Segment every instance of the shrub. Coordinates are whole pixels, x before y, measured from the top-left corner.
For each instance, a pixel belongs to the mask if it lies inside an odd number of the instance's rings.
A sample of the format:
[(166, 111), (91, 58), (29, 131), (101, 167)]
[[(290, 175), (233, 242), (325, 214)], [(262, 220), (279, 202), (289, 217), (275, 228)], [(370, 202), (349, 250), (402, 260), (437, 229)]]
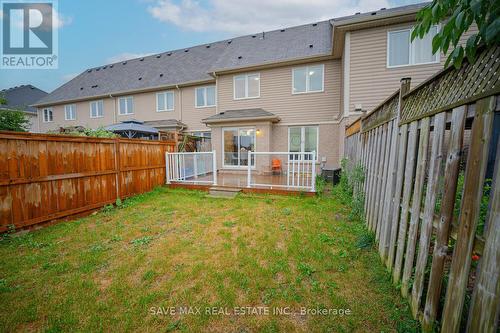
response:
[(14, 110), (0, 110), (0, 130), (13, 131), (22, 132), (26, 132), (29, 128), (29, 124), (30, 122), (25, 112)]

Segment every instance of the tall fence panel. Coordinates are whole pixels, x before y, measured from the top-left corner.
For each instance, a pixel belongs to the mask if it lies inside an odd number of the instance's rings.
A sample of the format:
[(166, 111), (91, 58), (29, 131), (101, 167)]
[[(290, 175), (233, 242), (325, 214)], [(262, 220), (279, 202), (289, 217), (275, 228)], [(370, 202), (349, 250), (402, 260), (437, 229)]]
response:
[(6, 132), (0, 132), (0, 232), (7, 230), (9, 225), (13, 225), (17, 228), (29, 226), (98, 208), (122, 198), (147, 191), (165, 182), (165, 152), (175, 150), (174, 142), (120, 139), (112, 139)]
[(376, 108), (346, 129), (345, 149), (346, 167), (362, 166), (365, 172), (364, 189), (366, 226), (375, 234), (381, 258), (391, 272), (395, 284), (400, 286), (401, 294), (409, 300), (414, 318), (421, 319), (423, 331), (433, 331), (439, 324), (441, 332), (495, 332), (498, 328), (500, 305), (500, 271), (499, 267), (500, 247), (499, 153), (500, 109), (500, 47), (480, 51), (475, 63), (466, 63), (459, 69), (451, 68), (444, 70), (410, 91), (410, 79), (402, 79), (401, 87)]

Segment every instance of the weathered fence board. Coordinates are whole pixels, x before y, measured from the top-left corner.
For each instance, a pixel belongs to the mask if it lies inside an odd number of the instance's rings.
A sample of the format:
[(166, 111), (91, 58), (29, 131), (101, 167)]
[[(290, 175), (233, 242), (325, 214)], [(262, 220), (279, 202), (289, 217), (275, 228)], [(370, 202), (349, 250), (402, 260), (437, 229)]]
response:
[(492, 133), (493, 115), (496, 100), (494, 96), (477, 101), (476, 112), (471, 135), (471, 146), (467, 161), (461, 210), (459, 220), (459, 228), (451, 266), (443, 315), (442, 332), (458, 332), (464, 300), (466, 287), (471, 261), (471, 255), (475, 233), (479, 215), (479, 208), (482, 195), (482, 189), (486, 170), (488, 151)]
[[(500, 183), (500, 158), (496, 158), (494, 177), (496, 182), (492, 187), (493, 190), (491, 202), (491, 209), (485, 234), (486, 244), (484, 251), (484, 260), (481, 264), (482, 268), (478, 277), (476, 287), (472, 297), (470, 314), (467, 331), (472, 332), (479, 332), (492, 333), (497, 331), (498, 320), (500, 308), (500, 208)], [(497, 157), (500, 153), (500, 141), (498, 141), (496, 152)]]
[(416, 318), (420, 305), (420, 301), (423, 287), (425, 270), (427, 263), (430, 241), (433, 226), (433, 222), (436, 199), (438, 192), (438, 179), (440, 172), (440, 168), (442, 161), (444, 134), (445, 136), (445, 123), (446, 113), (442, 112), (434, 117), (434, 125), (429, 173), (427, 189), (425, 196), (424, 213), (420, 235), (419, 251), (417, 257), (417, 261), (415, 267), (415, 276), (412, 291), (412, 299), (411, 303), (413, 315)]
[[(461, 69), (447, 68), (410, 91), (408, 79), (401, 79), (401, 88), (373, 110), (349, 128), (349, 135), (345, 140), (350, 149), (348, 166), (353, 167), (360, 163), (364, 169), (366, 177), (360, 188), (364, 190), (365, 199), (364, 210), (367, 228), (374, 233), (381, 259), (392, 273), (394, 283), (401, 286), (401, 294), (409, 299), (413, 316), (420, 319), (424, 331), (458, 332), (466, 329), (470, 332), (497, 332), (500, 311), (500, 185), (498, 145), (500, 110), (500, 46), (481, 50), (473, 64), (465, 62)], [(491, 188), (484, 186), (485, 178), (494, 178)], [(472, 296), (469, 310), (464, 306), (465, 298)], [(478, 227), (480, 219), (484, 230), (483, 238)], [(472, 265), (473, 256), (479, 263)], [(440, 329), (434, 326), (440, 322)]]
[(176, 148), (174, 142), (138, 140), (94, 138), (7, 132), (0, 132), (0, 232), (7, 230), (9, 225), (13, 225), (17, 228), (25, 227), (98, 208), (122, 198), (147, 191), (165, 182), (164, 160), (166, 151), (172, 151)]
[(437, 316), (438, 306), (443, 280), (443, 273), (445, 260), (448, 250), (448, 243), (453, 217), (453, 213), (457, 188), (457, 179), (459, 172), (459, 167), (463, 141), (463, 133), (465, 124), (466, 106), (455, 108), (452, 113), (451, 130), (448, 147), (448, 151), (445, 168), (444, 192), (443, 192), (439, 223), (437, 227), (436, 236), (434, 247), (431, 270), (427, 292), (427, 296), (423, 319), (423, 327), (425, 331), (431, 331)]

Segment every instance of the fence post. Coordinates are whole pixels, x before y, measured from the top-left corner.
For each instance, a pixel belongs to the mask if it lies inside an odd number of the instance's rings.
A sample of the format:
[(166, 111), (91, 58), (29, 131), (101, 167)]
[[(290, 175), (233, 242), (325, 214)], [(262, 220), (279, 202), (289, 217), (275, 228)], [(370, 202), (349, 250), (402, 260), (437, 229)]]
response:
[(315, 192), (316, 188), (315, 189), (316, 171), (316, 153), (314, 150), (312, 153), (312, 176), (311, 185), (312, 189), (311, 192)]
[(166, 169), (166, 184), (170, 184), (170, 176), (169, 159), (169, 153), (167, 150), (165, 153)]
[(198, 173), (197, 160), (197, 156), (195, 152), (193, 155), (193, 164), (194, 174), (194, 178), (197, 179), (198, 177)]
[(216, 151), (214, 150), (212, 151), (213, 173), (213, 185), (217, 185), (217, 168), (216, 155)]
[(248, 160), (247, 177), (247, 187), (250, 188), (251, 178), (251, 161), (252, 153), (253, 152), (249, 151), (248, 156)]

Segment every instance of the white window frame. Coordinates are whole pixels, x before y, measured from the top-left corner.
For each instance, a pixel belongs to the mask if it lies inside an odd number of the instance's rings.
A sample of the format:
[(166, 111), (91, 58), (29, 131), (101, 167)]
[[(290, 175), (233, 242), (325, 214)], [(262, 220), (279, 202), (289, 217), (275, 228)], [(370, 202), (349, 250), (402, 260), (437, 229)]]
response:
[[(247, 73), (233, 76), (233, 100), (238, 100), (253, 99), (260, 98), (261, 87), (260, 86), (261, 81), (260, 78), (260, 73), (256, 72), (258, 73)], [(258, 82), (259, 82), (258, 87), (258, 95), (256, 96), (248, 97), (248, 76), (254, 76), (252, 75), (257, 75), (259, 79)], [(235, 85), (236, 78), (241, 78), (239, 77), (244, 77), (245, 79), (245, 97), (241, 97), (237, 98), (236, 95), (236, 83)]]
[[(401, 29), (387, 30), (387, 37), (386, 60), (386, 68), (396, 68), (414, 66), (434, 64), (440, 63), (441, 59), (441, 55), (438, 49), (436, 59), (435, 61), (419, 63), (415, 63), (415, 45), (414, 41), (411, 41), (411, 35), (415, 27), (411, 27), (409, 28)], [(409, 31), (410, 36), (409, 47), (409, 63), (401, 65), (390, 65), (389, 59), (390, 45), (390, 35), (393, 33), (405, 32), (403, 31)], [(431, 26), (437, 28), (437, 34), (440, 30), (440, 24)], [(431, 47), (432, 49), (432, 44)]]
[[(215, 107), (217, 104), (217, 90), (216, 85), (208, 85), (206, 86), (196, 87), (195, 90), (195, 108), (202, 108)], [(212, 105), (208, 105), (207, 92), (207, 88), (211, 88), (212, 86), (214, 89), (215, 96), (214, 101), (215, 103)], [(203, 89), (203, 93), (205, 104), (200, 106), (198, 106), (198, 95), (197, 93), (198, 89)]]
[[(66, 104), (68, 105), (64, 105), (64, 110), (65, 120), (68, 121), (72, 121), (76, 120), (76, 104)], [(72, 113), (73, 117), (72, 118), (68, 118), (68, 115), (67, 108), (70, 107), (72, 108)]]
[[(287, 143), (288, 145), (288, 151), (290, 154), (299, 153), (303, 153), (305, 149), (305, 128), (309, 127), (313, 127), (317, 129), (316, 147), (317, 149), (315, 153), (316, 157), (315, 163), (319, 161), (319, 152), (318, 154), (319, 148), (319, 134), (320, 136), (319, 130), (319, 126), (317, 125), (304, 125), (302, 126), (289, 126), (288, 129)], [(301, 148), (300, 152), (291, 152), (290, 149), (290, 129), (293, 128), (301, 128)]]
[[(102, 100), (97, 100), (95, 101), (91, 101), (89, 104), (89, 106), (90, 118), (94, 119), (99, 118), (103, 118), (104, 116), (104, 101)], [(93, 116), (92, 113), (92, 106), (94, 102), (98, 107), (100, 102), (101, 104), (102, 102), (102, 107), (101, 114), (100, 116), (98, 111), (96, 116)], [(97, 106), (96, 110), (99, 111), (99, 109)]]
[[(238, 132), (238, 136), (239, 136), (240, 130), (244, 130), (253, 129), (254, 131), (254, 152), (258, 151), (257, 150), (257, 141), (256, 139), (257, 135), (256, 133), (257, 131), (255, 126), (244, 126), (240, 127), (222, 127), (222, 139), (221, 137), (222, 143), (221, 145), (222, 149), (222, 160), (223, 168), (226, 169), (248, 169), (248, 166), (243, 165), (226, 165), (225, 162), (225, 151), (224, 132), (227, 131), (232, 131), (236, 130)], [(256, 167), (256, 157), (254, 157), (254, 161), (253, 165), (250, 166), (253, 171)], [(240, 158), (240, 152), (238, 152), (238, 161)], [(250, 162), (251, 164), (251, 159), (250, 158)]]
[[(169, 90), (171, 91), (158, 92), (156, 95), (156, 112), (169, 112), (174, 111), (175, 107), (175, 95), (174, 91), (173, 91)], [(165, 109), (161, 110), (159, 108), (158, 99), (159, 95), (163, 95), (164, 101)], [(167, 96), (167, 94), (172, 94), (172, 101), (173, 101), (171, 109), (168, 109)]]
[[(318, 65), (313, 65), (301, 66), (292, 68), (292, 82), (291, 91), (293, 95), (305, 94), (316, 93), (320, 93), (324, 92), (324, 86), (325, 68), (324, 64), (316, 64)], [(320, 90), (316, 90), (310, 91), (310, 79), (309, 75), (306, 76), (306, 91), (302, 92), (294, 92), (294, 81), (295, 83), (294, 76), (294, 71), (300, 69), (306, 68), (306, 73), (308, 74), (309, 72), (309, 67), (313, 67), (314, 66), (321, 66), (322, 68), (322, 89)]]
[[(134, 100), (133, 96), (124, 96), (118, 98), (118, 115), (122, 116), (133, 115), (134, 113)], [(128, 112), (128, 105), (127, 101), (125, 101), (125, 113), (122, 113), (121, 106), (121, 100), (125, 100), (129, 99), (129, 98), (131, 99), (132, 107), (132, 112)]]
[[(48, 123), (53, 122), (53, 109), (51, 108), (46, 108), (42, 109), (42, 119), (44, 123)], [(50, 118), (52, 119), (49, 119), (49, 113), (47, 112), (50, 112)]]

